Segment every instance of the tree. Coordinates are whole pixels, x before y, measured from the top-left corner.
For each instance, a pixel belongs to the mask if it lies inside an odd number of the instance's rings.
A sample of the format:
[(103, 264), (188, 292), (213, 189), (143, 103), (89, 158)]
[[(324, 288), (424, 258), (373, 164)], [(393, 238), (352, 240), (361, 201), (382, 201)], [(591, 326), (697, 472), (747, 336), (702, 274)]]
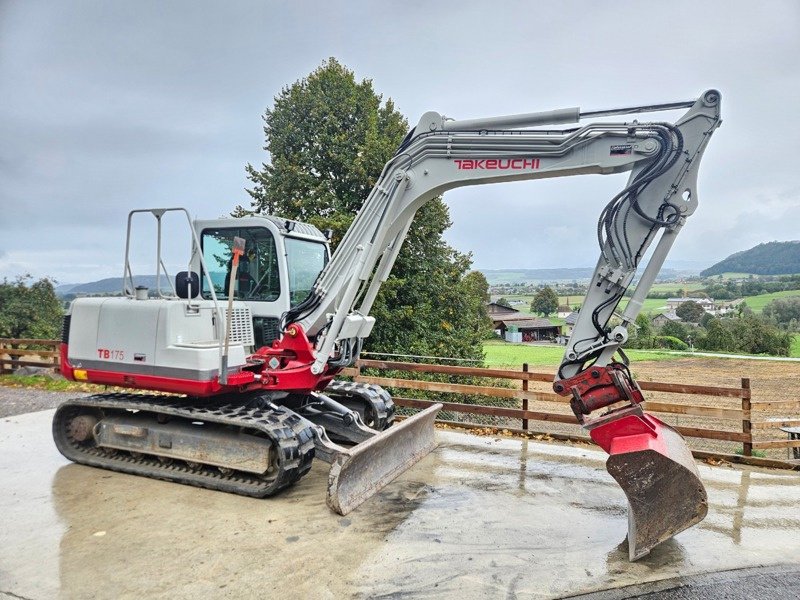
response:
[(681, 302), (675, 311), (678, 317), (687, 322), (692, 323), (698, 323), (706, 312), (701, 305), (694, 301), (684, 301), (686, 302)]
[(721, 319), (713, 318), (707, 323), (706, 328), (707, 332), (705, 337), (702, 342), (697, 344), (701, 349), (710, 350), (727, 351), (731, 352), (736, 350), (736, 342), (731, 332), (726, 328)]
[(629, 340), (627, 346), (633, 348), (648, 348), (652, 347), (653, 339), (653, 327), (650, 319), (645, 313), (640, 313), (636, 318), (633, 330), (633, 334)]
[(15, 338), (50, 339), (58, 338), (63, 316), (61, 303), (55, 293), (53, 282), (47, 277), (34, 281), (30, 275), (18, 276), (12, 283), (5, 279), (0, 284), (0, 337)]
[(558, 297), (554, 290), (549, 286), (545, 286), (538, 291), (534, 297), (531, 304), (531, 312), (540, 314), (545, 317), (555, 312), (558, 308)]
[(668, 336), (677, 338), (685, 342), (689, 333), (687, 326), (682, 323), (671, 321), (667, 321), (660, 329), (659, 334), (662, 336)]
[[(792, 330), (796, 330), (796, 323), (800, 321), (800, 297), (790, 297), (783, 299), (776, 299), (769, 303), (763, 310), (763, 315), (771, 319), (780, 326)], [(793, 321), (795, 324), (794, 328), (792, 325)]]
[(509, 302), (506, 298), (502, 297), (495, 301), (497, 305), (509, 308), (511, 308), (511, 306)]
[[(353, 72), (331, 57), (307, 77), (284, 88), (264, 115), (264, 131), (269, 161), (258, 168), (247, 164), (247, 176), (253, 184), (251, 210), (237, 205), (234, 216), (265, 212), (311, 223), (323, 230), (333, 229), (332, 245), (336, 247), (382, 172), (383, 166), (394, 154), (409, 128), (404, 117), (395, 109), (391, 98), (384, 103), (368, 79), (357, 81)], [(483, 299), (488, 292), (476, 276), (467, 276), (472, 256), (459, 253), (446, 243), (441, 235), (451, 224), (448, 209), (441, 199), (433, 199), (419, 210), (389, 278), (383, 285), (371, 311), (377, 322), (365, 348), (370, 351), (482, 358), (482, 340), (489, 326)]]

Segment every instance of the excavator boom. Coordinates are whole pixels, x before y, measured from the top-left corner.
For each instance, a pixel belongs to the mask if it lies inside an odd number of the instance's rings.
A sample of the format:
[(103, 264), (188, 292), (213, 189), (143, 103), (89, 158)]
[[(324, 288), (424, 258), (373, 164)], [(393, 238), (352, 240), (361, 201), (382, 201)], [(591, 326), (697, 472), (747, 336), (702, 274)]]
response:
[[(600, 256), (554, 383), (555, 392), (571, 398), (572, 410), (594, 440), (610, 454), (608, 468), (629, 499), (629, 549), (631, 561), (646, 555), (652, 547), (701, 520), (707, 512), (706, 494), (684, 440), (675, 430), (641, 410), (642, 394), (631, 376), (621, 347), (679, 231), (698, 206), (697, 177), (701, 157), (713, 133), (720, 123), (720, 93), (711, 89), (694, 101), (580, 113), (580, 108), (462, 121), (449, 120), (436, 113), (426, 113), (390, 162), (306, 301), (285, 315), (285, 320), (315, 341), (316, 355), (310, 372), (318, 375), (353, 363), (375, 321), (368, 314), (382, 282), (386, 280), (416, 212), (425, 202), (450, 189), (468, 185), (589, 174), (631, 173), (627, 184), (602, 210), (597, 229)], [(578, 123), (580, 119), (688, 108), (676, 123), (641, 121), (591, 124), (567, 130), (529, 129), (561, 123)], [(643, 266), (636, 289), (614, 324), (621, 299)], [(655, 241), (649, 261), (642, 266), (643, 257)]]

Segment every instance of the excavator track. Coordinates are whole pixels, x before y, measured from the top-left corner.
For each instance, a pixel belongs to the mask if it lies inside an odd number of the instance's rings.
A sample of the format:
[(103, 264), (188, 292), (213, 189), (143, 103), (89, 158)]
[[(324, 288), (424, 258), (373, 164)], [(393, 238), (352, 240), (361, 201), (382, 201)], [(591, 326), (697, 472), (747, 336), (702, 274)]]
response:
[[(242, 405), (242, 398), (235, 404), (223, 399), (200, 403), (192, 398), (129, 394), (101, 394), (67, 401), (58, 408), (53, 420), (53, 435), (57, 448), (67, 458), (76, 463), (252, 497), (268, 497), (295, 483), (309, 471), (314, 455), (314, 435), (305, 422), (289, 409), (260, 401)], [(192, 461), (171, 459), (136, 451), (114, 449), (98, 446), (93, 435), (81, 430), (81, 415), (89, 415), (89, 424), (106, 418), (131, 420), (154, 417), (161, 423), (212, 424), (221, 432), (230, 431), (233, 440), (238, 433), (245, 433), (248, 439), (262, 439), (269, 447), (270, 466), (264, 475)]]
[(356, 410), (361, 414), (362, 419), (367, 426), (379, 431), (385, 430), (393, 424), (395, 412), (395, 405), (390, 394), (383, 388), (374, 384), (368, 384), (338, 380), (333, 380), (328, 384), (323, 393), (327, 396), (351, 409)]

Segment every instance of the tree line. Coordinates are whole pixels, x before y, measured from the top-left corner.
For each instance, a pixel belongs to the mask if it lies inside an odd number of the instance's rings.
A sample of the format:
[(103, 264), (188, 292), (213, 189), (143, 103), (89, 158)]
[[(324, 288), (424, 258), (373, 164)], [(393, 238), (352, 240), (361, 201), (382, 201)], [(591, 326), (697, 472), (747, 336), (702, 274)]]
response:
[[(764, 354), (786, 356), (790, 354), (793, 333), (769, 314), (758, 315), (744, 305), (738, 314), (731, 316), (718, 317), (705, 312), (698, 306), (703, 313), (695, 322), (668, 321), (660, 327), (655, 327), (647, 314), (640, 314), (637, 318), (627, 345), (632, 348), (664, 348), (676, 350), (686, 350), (692, 347), (701, 350), (748, 354)], [(696, 311), (694, 307), (685, 308), (681, 305), (683, 315), (688, 317), (688, 310)], [(800, 312), (800, 298), (796, 308)], [(696, 303), (686, 302), (687, 305)]]

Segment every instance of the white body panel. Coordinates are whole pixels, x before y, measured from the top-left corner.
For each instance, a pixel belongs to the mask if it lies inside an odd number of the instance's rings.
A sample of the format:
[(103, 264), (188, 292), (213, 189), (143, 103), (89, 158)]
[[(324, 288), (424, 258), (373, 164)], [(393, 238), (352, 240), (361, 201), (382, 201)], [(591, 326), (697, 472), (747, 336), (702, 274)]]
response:
[[(217, 376), (220, 363), (220, 334), (224, 329), (224, 323), (217, 323), (213, 301), (194, 301), (190, 304), (186, 300), (172, 299), (156, 299), (140, 300), (115, 297), (111, 298), (81, 298), (73, 302), (71, 312), (68, 359), (75, 368), (85, 368), (128, 373), (198, 380), (209, 380)], [(234, 319), (239, 325), (230, 343), (228, 365), (232, 368), (244, 366), (252, 343), (252, 322), (249, 309), (241, 303), (234, 302)]]

